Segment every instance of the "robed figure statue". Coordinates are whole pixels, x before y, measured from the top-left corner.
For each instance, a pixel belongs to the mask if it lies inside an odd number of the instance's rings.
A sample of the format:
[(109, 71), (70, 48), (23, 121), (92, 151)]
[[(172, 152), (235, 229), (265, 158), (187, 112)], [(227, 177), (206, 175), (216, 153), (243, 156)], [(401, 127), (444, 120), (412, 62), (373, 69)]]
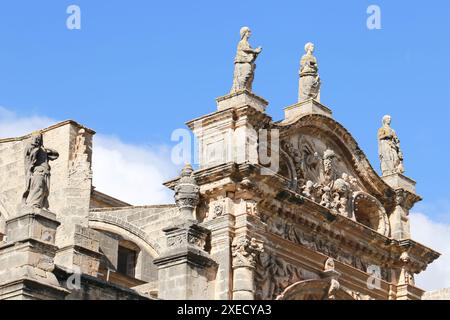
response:
[(49, 161), (56, 160), (59, 156), (58, 152), (54, 150), (43, 147), (43, 138), (41, 133), (37, 134), (33, 134), (29, 142), (25, 148), (24, 156), (25, 164), (25, 170), (26, 182), (25, 191), (23, 195), (22, 203), (25, 208), (49, 209), (48, 201), (50, 181), (50, 169)]
[(404, 173), (403, 159), (403, 155), (400, 148), (400, 141), (395, 131), (390, 127), (391, 121), (391, 117), (388, 115), (384, 116), (382, 121), (383, 125), (378, 131), (379, 151), (379, 156), (381, 164), (382, 175), (384, 176), (392, 174), (400, 174)]
[(255, 61), (262, 48), (260, 47), (253, 49), (250, 45), (248, 41), (251, 35), (251, 30), (247, 27), (242, 27), (240, 31), (241, 40), (238, 45), (237, 51), (234, 63), (235, 65), (234, 72), (233, 85), (231, 91), (231, 93), (243, 90), (247, 90), (252, 93), (252, 84), (254, 79), (254, 75), (256, 67)]

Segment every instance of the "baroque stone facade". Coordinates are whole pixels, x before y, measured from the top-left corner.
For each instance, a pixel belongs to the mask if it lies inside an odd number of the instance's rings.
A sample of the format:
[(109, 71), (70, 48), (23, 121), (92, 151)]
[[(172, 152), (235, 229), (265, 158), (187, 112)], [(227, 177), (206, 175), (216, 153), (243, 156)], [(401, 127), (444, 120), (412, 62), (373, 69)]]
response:
[(320, 102), (320, 79), (313, 44), (307, 43), (301, 64), (298, 102), (286, 108), (284, 120), (274, 121), (265, 111), (268, 102), (251, 91), (255, 68), (254, 62), (261, 49), (252, 49), (248, 43), (251, 29), (243, 27), (236, 57), (233, 86), (230, 94), (217, 98), (217, 111), (188, 122), (188, 126), (198, 136), (200, 164), (197, 170), (186, 164), (179, 177), (165, 183), (175, 194), (174, 203), (154, 206), (134, 206), (96, 190), (92, 184), (92, 139), (95, 132), (73, 121), (65, 121), (26, 136), (0, 139), (0, 299), (288, 299), (352, 300), (389, 299), (394, 300), (432, 298), (438, 294), (426, 294), (414, 284), (414, 277), (439, 257), (438, 253), (412, 240), (409, 228), (408, 212), (421, 197), (415, 193), (415, 182), (405, 176), (398, 137), (390, 127), (390, 118), (385, 117), (378, 135), (382, 175), (378, 175), (349, 132), (333, 118), (331, 110)]

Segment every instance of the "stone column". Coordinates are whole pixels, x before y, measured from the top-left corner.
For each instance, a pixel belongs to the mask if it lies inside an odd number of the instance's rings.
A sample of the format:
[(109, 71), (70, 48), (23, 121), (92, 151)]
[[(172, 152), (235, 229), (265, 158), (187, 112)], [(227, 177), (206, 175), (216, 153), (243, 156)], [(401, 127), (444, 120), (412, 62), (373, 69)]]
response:
[(56, 219), (56, 215), (46, 210), (40, 209), (25, 209), (21, 214), (16, 217), (11, 219), (6, 222), (6, 234), (7, 240), (4, 244), (0, 246), (0, 299), (30, 300), (55, 299), (63, 299), (70, 292), (62, 287), (61, 287), (52, 271), (54, 270), (54, 259), (57, 249), (55, 245), (55, 236), (59, 223)]
[(391, 237), (396, 240), (409, 239), (411, 236), (410, 231), (409, 212), (415, 203), (421, 199), (415, 192), (415, 183), (414, 181), (399, 174), (393, 174), (395, 175), (383, 176), (382, 179), (395, 190), (395, 203), (396, 205), (394, 210), (389, 217), (391, 228)]
[(262, 244), (257, 242), (255, 238), (248, 239), (245, 235), (234, 239), (232, 246), (233, 266), (233, 300), (254, 300), (255, 288), (254, 277), (254, 273), (256, 265), (256, 258), (259, 253), (263, 252), (263, 248)]
[(209, 230), (197, 224), (192, 220), (180, 225), (164, 229), (167, 240), (167, 249), (160, 257), (152, 262), (159, 268), (158, 275), (159, 283), (158, 298), (164, 299), (177, 300), (204, 299), (213, 298), (209, 288), (209, 284), (214, 277), (216, 264), (205, 250), (206, 239), (209, 234)]
[(408, 215), (409, 215), (409, 211), (406, 205), (405, 193), (401, 188), (396, 191), (396, 206), (389, 218), (391, 227), (391, 237), (398, 240), (410, 238), (410, 227)]

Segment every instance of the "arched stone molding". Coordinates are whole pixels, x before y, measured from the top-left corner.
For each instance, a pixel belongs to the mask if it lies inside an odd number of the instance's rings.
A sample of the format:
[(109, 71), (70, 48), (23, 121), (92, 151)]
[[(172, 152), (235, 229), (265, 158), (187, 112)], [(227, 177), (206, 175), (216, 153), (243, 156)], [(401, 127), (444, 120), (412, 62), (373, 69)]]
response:
[(109, 232), (116, 234), (120, 236), (124, 239), (132, 242), (136, 244), (140, 249), (145, 251), (154, 258), (160, 257), (161, 247), (155, 241), (147, 236), (144, 231), (129, 223), (123, 220), (117, 219), (113, 220), (106, 217), (89, 217), (89, 227), (94, 229), (101, 230)]
[(363, 152), (359, 147), (356, 141), (346, 129), (340, 124), (331, 118), (322, 115), (314, 114), (302, 116), (292, 123), (284, 123), (282, 122), (273, 124), (273, 129), (280, 129), (280, 139), (285, 141), (289, 137), (298, 133), (299, 131), (306, 130), (313, 133), (317, 136), (325, 137), (335, 144), (342, 154), (345, 160), (352, 168), (363, 184), (366, 190), (382, 201), (389, 213), (395, 207), (394, 198), (394, 190), (387, 185), (374, 170), (369, 161)]
[(374, 197), (364, 192), (356, 192), (353, 196), (353, 200), (352, 204), (353, 210), (353, 214), (357, 221), (367, 226), (388, 237), (390, 233), (390, 226), (389, 219), (387, 215), (386, 211), (380, 202)]
[(283, 293), (278, 296), (276, 300), (329, 300), (330, 295), (332, 295), (334, 300), (355, 300), (351, 295), (339, 287), (338, 281), (331, 279), (321, 279), (319, 280), (305, 280), (297, 282), (291, 285), (284, 290)]

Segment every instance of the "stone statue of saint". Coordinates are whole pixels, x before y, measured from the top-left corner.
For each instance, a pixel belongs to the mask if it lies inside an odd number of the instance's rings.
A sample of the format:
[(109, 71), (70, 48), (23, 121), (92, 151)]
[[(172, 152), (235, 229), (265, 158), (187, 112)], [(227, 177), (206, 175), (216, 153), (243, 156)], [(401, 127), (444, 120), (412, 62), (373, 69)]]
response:
[(49, 209), (48, 201), (50, 180), (50, 169), (49, 161), (56, 160), (59, 156), (58, 152), (54, 150), (43, 147), (43, 138), (41, 133), (37, 134), (33, 134), (25, 149), (25, 167), (26, 185), (22, 203), (25, 208)]
[(252, 85), (254, 77), (254, 73), (256, 68), (255, 61), (262, 48), (260, 47), (252, 49), (248, 41), (251, 35), (251, 30), (247, 27), (242, 27), (240, 30), (240, 35), (241, 39), (238, 45), (237, 50), (236, 56), (234, 62), (234, 74), (233, 85), (231, 91), (231, 93), (246, 89), (252, 93)]
[(391, 122), (391, 118), (389, 115), (385, 115), (382, 121), (383, 125), (378, 131), (379, 152), (379, 156), (381, 164), (382, 176), (398, 173), (400, 174), (404, 173), (403, 160), (403, 155), (400, 148), (400, 141), (397, 136), (395, 131), (390, 127)]
[(304, 101), (309, 99), (313, 99), (320, 100), (320, 87), (321, 83), (319, 74), (318, 73), (318, 66), (317, 61), (313, 54), (314, 50), (314, 44), (309, 42), (305, 46), (305, 53), (301, 59), (300, 64), (300, 69), (299, 73), (300, 77), (299, 84), (299, 102)]

